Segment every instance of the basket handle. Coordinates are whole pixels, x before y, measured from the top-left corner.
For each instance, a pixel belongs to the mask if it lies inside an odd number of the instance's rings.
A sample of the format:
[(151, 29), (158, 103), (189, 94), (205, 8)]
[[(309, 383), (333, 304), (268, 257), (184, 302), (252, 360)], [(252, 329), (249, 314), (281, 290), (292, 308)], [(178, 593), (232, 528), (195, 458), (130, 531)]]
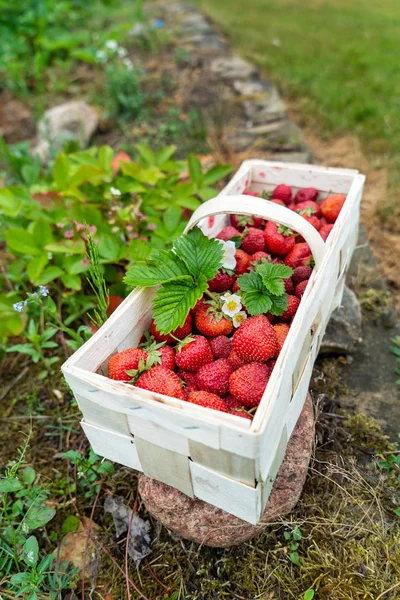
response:
[(260, 198), (244, 195), (221, 195), (204, 203), (194, 211), (185, 229), (185, 233), (191, 229), (202, 220), (209, 217), (224, 214), (241, 214), (247, 216), (256, 216), (265, 219), (270, 220), (289, 227), (302, 235), (306, 241), (310, 248), (315, 262), (315, 269), (319, 271), (326, 252), (326, 246), (317, 230), (301, 216), (293, 211), (285, 207)]

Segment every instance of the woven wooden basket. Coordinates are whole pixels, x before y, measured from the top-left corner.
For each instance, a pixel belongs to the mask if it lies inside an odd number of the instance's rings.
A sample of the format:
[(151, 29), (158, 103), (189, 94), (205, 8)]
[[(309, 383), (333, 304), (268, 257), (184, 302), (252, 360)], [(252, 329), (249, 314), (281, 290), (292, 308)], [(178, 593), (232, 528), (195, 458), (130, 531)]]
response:
[[(63, 373), (74, 393), (83, 415), (82, 426), (95, 452), (109, 459), (137, 470), (177, 488), (189, 496), (199, 498), (254, 524), (258, 522), (269, 496), (275, 476), (283, 458), (288, 441), (304, 404), (315, 359), (331, 313), (341, 302), (346, 271), (357, 240), (360, 204), (365, 177), (352, 170), (252, 160), (245, 162), (221, 194), (196, 209), (186, 230), (198, 224), (207, 235), (214, 237), (227, 223), (229, 213), (259, 216), (286, 225), (299, 232), (310, 246), (315, 260), (315, 268), (253, 421), (205, 408), (108, 379), (107, 366), (110, 356), (126, 348), (137, 346), (151, 319), (151, 305), (155, 290), (141, 288), (132, 292), (96, 334), (62, 366)], [(322, 198), (332, 193), (345, 193), (347, 197), (338, 219), (326, 243), (306, 220), (289, 209), (242, 193), (249, 188), (255, 191), (269, 190), (284, 182), (295, 190), (305, 187), (317, 187)]]

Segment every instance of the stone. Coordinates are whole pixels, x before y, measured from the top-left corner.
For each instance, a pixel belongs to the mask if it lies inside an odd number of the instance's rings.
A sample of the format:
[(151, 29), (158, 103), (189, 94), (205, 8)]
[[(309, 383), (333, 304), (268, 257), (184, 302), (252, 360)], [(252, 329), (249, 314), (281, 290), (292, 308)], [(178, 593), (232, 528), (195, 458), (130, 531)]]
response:
[[(236, 151), (243, 151), (253, 147), (261, 152), (280, 152), (284, 156), (284, 152), (305, 151), (307, 147), (301, 128), (286, 119), (282, 121), (266, 123), (262, 125), (253, 126), (250, 122), (245, 129), (239, 129), (232, 133), (227, 137), (227, 141), (233, 146)], [(286, 160), (283, 156), (282, 160)]]
[(301, 414), (290, 438), (283, 461), (274, 482), (271, 494), (259, 523), (254, 526), (224, 511), (198, 499), (192, 499), (174, 488), (143, 475), (139, 480), (139, 492), (147, 510), (175, 535), (212, 547), (227, 547), (237, 545), (256, 536), (280, 517), (292, 511), (299, 500), (305, 481), (314, 441), (315, 431), (315, 422), (311, 397), (308, 395)]
[(245, 79), (253, 76), (257, 74), (257, 69), (250, 63), (239, 56), (234, 55), (230, 57), (220, 57), (213, 60), (210, 65), (211, 72), (224, 79)]
[(90, 538), (88, 541), (88, 530), (90, 525), (90, 535), (94, 537), (100, 528), (96, 523), (87, 518), (83, 518), (76, 532), (70, 532), (65, 535), (61, 541), (58, 559), (59, 563), (65, 561), (69, 561), (74, 567), (78, 568), (81, 576), (84, 568), (85, 578), (91, 579), (95, 577), (97, 573), (99, 561), (99, 554), (95, 544)]
[(249, 81), (235, 80), (233, 83), (233, 87), (236, 92), (242, 96), (253, 96), (264, 92), (268, 89), (268, 85), (262, 80)]
[(71, 101), (56, 106), (46, 111), (43, 116), (38, 125), (38, 143), (33, 152), (36, 156), (37, 154), (44, 163), (48, 159), (49, 153), (51, 148), (61, 149), (65, 141), (76, 140), (82, 148), (87, 145), (97, 128), (98, 124), (98, 115), (94, 108), (82, 101)]
[(322, 341), (319, 353), (322, 354), (332, 353), (337, 354), (352, 354), (356, 352), (359, 344), (362, 340), (361, 336), (362, 328), (362, 318), (360, 305), (356, 295), (349, 287), (345, 286), (341, 305), (333, 312)]
[(287, 115), (287, 109), (285, 104), (280, 96), (278, 91), (276, 88), (272, 88), (272, 90), (259, 96), (251, 101), (244, 102), (244, 107), (246, 118), (254, 125), (258, 125), (284, 119)]
[(200, 14), (192, 14), (187, 16), (181, 21), (180, 26), (184, 27), (185, 31), (198, 32), (204, 33), (205, 32), (209, 32), (211, 28), (207, 20)]

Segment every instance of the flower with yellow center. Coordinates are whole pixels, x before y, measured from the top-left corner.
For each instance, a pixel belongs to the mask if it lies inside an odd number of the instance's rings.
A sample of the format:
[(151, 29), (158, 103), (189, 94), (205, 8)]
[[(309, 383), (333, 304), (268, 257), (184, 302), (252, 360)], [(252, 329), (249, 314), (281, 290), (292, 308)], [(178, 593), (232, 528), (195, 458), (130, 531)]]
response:
[(232, 317), (240, 311), (242, 307), (241, 300), (240, 296), (235, 294), (226, 293), (222, 298), (225, 301), (222, 307), (222, 311), (226, 316)]
[(235, 328), (238, 328), (247, 317), (247, 315), (245, 311), (240, 311), (234, 315), (232, 319), (233, 324)]

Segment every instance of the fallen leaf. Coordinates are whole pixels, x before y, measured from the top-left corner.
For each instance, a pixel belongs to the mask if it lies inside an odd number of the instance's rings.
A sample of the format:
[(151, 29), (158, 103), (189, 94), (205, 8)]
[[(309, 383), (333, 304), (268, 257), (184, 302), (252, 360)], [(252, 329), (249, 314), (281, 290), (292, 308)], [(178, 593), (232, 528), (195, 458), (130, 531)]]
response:
[(122, 498), (118, 496), (108, 496), (105, 501), (104, 506), (105, 512), (109, 512), (113, 517), (116, 530), (116, 537), (118, 538), (122, 535), (127, 533), (131, 521), (130, 534), (128, 548), (128, 553), (134, 560), (137, 566), (144, 558), (151, 553), (150, 543), (151, 541), (149, 533), (150, 527), (150, 523), (142, 519), (136, 514), (132, 516), (132, 511), (124, 503)]
[(96, 523), (85, 517), (80, 523), (78, 530), (75, 532), (71, 532), (65, 535), (61, 542), (58, 560), (59, 562), (68, 561), (74, 566), (78, 568), (82, 577), (83, 575), (83, 568), (85, 563), (85, 577), (92, 580), (96, 578), (97, 574), (99, 559), (99, 554), (95, 544), (90, 538), (87, 543), (89, 525), (91, 536), (101, 528)]

